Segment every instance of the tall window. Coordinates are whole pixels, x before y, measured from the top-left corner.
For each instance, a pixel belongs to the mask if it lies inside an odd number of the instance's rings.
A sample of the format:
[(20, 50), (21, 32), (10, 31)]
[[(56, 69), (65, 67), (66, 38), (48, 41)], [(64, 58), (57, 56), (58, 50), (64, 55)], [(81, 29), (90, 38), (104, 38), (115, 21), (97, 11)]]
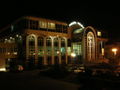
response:
[(62, 63), (65, 63), (65, 58), (66, 52), (65, 43), (65, 39), (63, 38), (61, 38), (61, 57)]
[(43, 45), (44, 47), (44, 41), (43, 37), (38, 37), (38, 66), (42, 65), (43, 63), (44, 50)]
[(81, 44), (80, 42), (75, 42), (77, 43), (73, 43), (73, 52), (77, 55), (82, 55)]
[(95, 41), (94, 34), (92, 32), (88, 32), (87, 37), (87, 59), (90, 61), (95, 59)]
[(56, 38), (54, 40), (54, 53), (55, 59), (55, 63), (58, 64), (59, 57), (58, 57), (60, 52), (59, 47), (59, 40), (60, 39)]
[(58, 38), (55, 38), (54, 41), (54, 49), (55, 57), (59, 52), (59, 43)]
[(50, 37), (46, 38), (46, 47), (47, 57), (48, 65), (52, 64), (51, 63), (52, 57), (52, 46), (51, 48), (52, 41)]
[(43, 56), (44, 52), (43, 47), (44, 42), (43, 37), (38, 37), (38, 56)]
[(29, 39), (29, 55), (30, 57), (34, 57), (35, 55), (35, 37), (34, 36), (30, 36)]

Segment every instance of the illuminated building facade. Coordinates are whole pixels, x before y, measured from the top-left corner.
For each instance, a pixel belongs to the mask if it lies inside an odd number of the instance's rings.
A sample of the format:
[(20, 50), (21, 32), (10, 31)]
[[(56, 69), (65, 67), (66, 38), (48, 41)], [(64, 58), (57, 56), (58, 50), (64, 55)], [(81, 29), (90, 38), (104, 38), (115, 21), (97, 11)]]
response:
[[(64, 64), (69, 64), (73, 63), (73, 59), (70, 58), (73, 58), (70, 53), (74, 53), (75, 55), (74, 59), (74, 63), (85, 64), (92, 63), (96, 63), (100, 61), (99, 59), (104, 56), (104, 42), (107, 40), (102, 38), (101, 33), (92, 27), (91, 26), (85, 27), (80, 23), (78, 22), (73, 22), (69, 24), (68, 23), (52, 20), (42, 18), (27, 16), (21, 18), (17, 20), (16, 21), (0, 31), (0, 42), (4, 45), (0, 47), (0, 50), (1, 57), (7, 55), (11, 55), (11, 57), (6, 57), (4, 61), (7, 63), (11, 61), (17, 61), (17, 63), (23, 63), (26, 65), (38, 65), (36, 66), (45, 65)], [(11, 45), (15, 47), (12, 47), (8, 44), (13, 44)], [(1, 54), (2, 52), (4, 55)], [(4, 53), (3, 51), (4, 48)], [(3, 60), (2, 58), (1, 61)]]

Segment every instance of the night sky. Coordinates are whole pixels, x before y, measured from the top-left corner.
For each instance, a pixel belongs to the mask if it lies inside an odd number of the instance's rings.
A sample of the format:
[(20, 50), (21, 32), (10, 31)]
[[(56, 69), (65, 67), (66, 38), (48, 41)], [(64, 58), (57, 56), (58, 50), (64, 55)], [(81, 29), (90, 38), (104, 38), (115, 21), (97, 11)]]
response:
[(5, 1), (0, 3), (1, 4), (0, 7), (0, 28), (4, 27), (9, 24), (11, 23), (18, 18), (22, 16), (30, 15), (31, 16), (36, 16), (51, 19), (68, 22), (69, 23), (75, 20), (79, 21), (85, 26), (91, 25), (92, 26), (98, 29), (108, 32), (109, 36), (110, 37), (119, 39), (120, 37), (119, 32), (120, 34), (120, 13), (119, 15), (120, 7), (119, 2), (113, 2), (113, 0), (112, 1), (104, 2), (96, 0), (96, 2), (92, 2), (91, 0), (87, 1), (83, 0), (84, 1), (77, 0), (79, 1), (73, 0), (67, 0), (69, 1), (62, 0), (64, 1), (59, 0), (53, 1), (51, 0), (47, 1), (49, 0), (42, 2), (44, 1), (39, 0), (39, 2), (34, 0), (33, 1), (29, 0), (30, 1), (25, 0), (23, 1), (17, 0), (13, 2), (11, 1), (10, 1), (6, 3)]

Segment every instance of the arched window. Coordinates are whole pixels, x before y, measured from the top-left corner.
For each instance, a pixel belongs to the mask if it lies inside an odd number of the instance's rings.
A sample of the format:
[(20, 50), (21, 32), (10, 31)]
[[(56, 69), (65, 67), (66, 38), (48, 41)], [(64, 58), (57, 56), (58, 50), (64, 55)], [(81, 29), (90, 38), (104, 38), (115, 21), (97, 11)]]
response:
[(38, 37), (38, 66), (42, 65), (43, 63), (44, 50), (44, 47), (43, 49), (44, 45), (44, 38), (42, 37)]
[(43, 37), (38, 37), (38, 56), (43, 56), (44, 52), (44, 47), (43, 49), (44, 41)]
[(28, 43), (28, 58), (29, 59), (28, 62), (29, 60), (28, 65), (29, 68), (33, 68), (35, 63), (35, 36), (34, 35), (30, 35), (27, 37)]
[(33, 36), (29, 36), (28, 40), (29, 44), (29, 55), (30, 57), (34, 57), (35, 55), (35, 37)]
[(65, 46), (65, 39), (63, 38), (61, 38), (61, 57), (62, 63), (65, 63), (66, 49)]
[(92, 32), (88, 32), (87, 37), (87, 59), (90, 61), (95, 59), (95, 38), (93, 33)]
[(46, 49), (47, 57), (48, 65), (52, 64), (51, 63), (52, 57), (52, 48), (51, 43), (52, 45), (52, 39), (49, 37), (47, 37), (46, 40)]
[(55, 60), (55, 64), (56, 64), (60, 63), (58, 62), (59, 58), (59, 52), (60, 54), (59, 45), (59, 39), (58, 38), (54, 38), (54, 52)]

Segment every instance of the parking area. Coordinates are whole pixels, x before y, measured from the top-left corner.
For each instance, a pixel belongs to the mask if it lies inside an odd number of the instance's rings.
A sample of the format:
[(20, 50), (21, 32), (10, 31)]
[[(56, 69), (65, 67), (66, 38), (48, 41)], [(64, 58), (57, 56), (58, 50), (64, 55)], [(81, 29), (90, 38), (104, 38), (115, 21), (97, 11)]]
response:
[(47, 77), (41, 76), (38, 75), (39, 71), (40, 70), (35, 70), (33, 71), (28, 71), (16, 73), (0, 72), (0, 84), (1, 88), (13, 90), (78, 90), (79, 86), (80, 85), (78, 85), (71, 83), (66, 82), (52, 79)]

